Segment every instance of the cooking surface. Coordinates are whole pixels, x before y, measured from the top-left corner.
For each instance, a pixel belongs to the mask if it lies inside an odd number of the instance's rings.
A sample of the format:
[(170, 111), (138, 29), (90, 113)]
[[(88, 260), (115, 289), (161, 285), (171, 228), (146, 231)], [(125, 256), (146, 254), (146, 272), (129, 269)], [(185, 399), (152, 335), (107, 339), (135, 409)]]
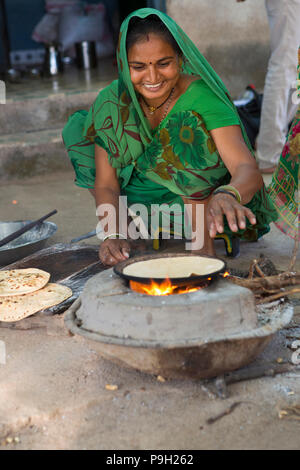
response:
[[(49, 314), (59, 314), (64, 312), (80, 295), (87, 280), (96, 274), (109, 268), (100, 262), (98, 255), (98, 245), (70, 244), (59, 243), (38, 251), (14, 263), (1, 267), (0, 270), (30, 268), (38, 268), (49, 272), (51, 276), (49, 282), (60, 283), (72, 289), (73, 295), (61, 304), (54, 306), (42, 311), (42, 313)], [(145, 246), (137, 240), (132, 246), (132, 256), (138, 255), (145, 251)]]
[(189, 253), (182, 252), (180, 253), (148, 253), (138, 257), (130, 258), (118, 264), (114, 269), (115, 273), (126, 279), (144, 283), (153, 281), (158, 282), (164, 281), (168, 279), (176, 284), (183, 284), (200, 281), (209, 277), (215, 277), (225, 270), (226, 265), (224, 261), (213, 257), (196, 255)]
[(49, 308), (42, 312), (46, 314), (56, 314), (64, 312), (74, 301), (80, 294), (86, 281), (94, 275), (106, 269), (99, 260), (98, 255), (98, 247), (94, 246), (65, 244), (57, 244), (39, 251), (21, 260), (7, 266), (1, 268), (0, 270), (29, 268), (30, 267), (42, 269), (50, 273), (50, 282), (63, 284), (72, 289), (73, 294), (70, 298), (58, 305)]

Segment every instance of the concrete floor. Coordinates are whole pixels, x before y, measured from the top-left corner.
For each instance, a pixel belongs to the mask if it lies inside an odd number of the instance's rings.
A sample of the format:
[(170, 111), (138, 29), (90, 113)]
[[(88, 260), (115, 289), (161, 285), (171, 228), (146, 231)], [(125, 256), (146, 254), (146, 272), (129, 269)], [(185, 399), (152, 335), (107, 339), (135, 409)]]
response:
[(116, 62), (114, 57), (102, 58), (95, 69), (85, 70), (80, 70), (73, 64), (65, 64), (63, 73), (52, 77), (36, 77), (32, 76), (28, 73), (24, 72), (21, 78), (16, 83), (8, 81), (6, 87), (7, 101), (15, 101), (35, 99), (63, 93), (66, 94), (76, 94), (86, 92), (95, 92), (99, 90), (99, 84), (104, 85), (110, 83), (112, 79), (117, 78), (117, 69)]
[[(98, 356), (91, 343), (87, 344), (83, 338), (69, 335), (64, 326), (63, 316), (48, 316), (36, 314), (10, 328), (8, 324), (0, 329), (2, 352), (0, 356), (0, 450), (43, 449), (227, 449), (300, 449), (299, 418), (279, 413), (289, 407), (300, 406), (300, 367), (284, 374), (240, 382), (228, 386), (228, 397), (222, 399), (214, 394), (206, 382), (170, 380), (161, 382), (155, 377), (117, 366)], [(97, 222), (93, 201), (88, 192), (73, 185), (73, 172), (57, 173), (0, 184), (0, 220), (35, 219), (56, 208), (59, 212), (50, 219), (58, 225), (58, 230), (48, 243), (68, 242), (74, 237), (94, 229)], [(246, 269), (253, 258), (264, 252), (281, 271), (288, 267), (294, 242), (273, 227), (271, 232), (256, 244), (243, 243), (240, 257), (229, 262), (230, 266)], [(236, 401), (239, 405), (222, 418), (210, 425), (207, 420), (230, 408)], [(296, 305), (294, 321), (300, 325), (300, 310)], [(218, 241), (217, 250), (219, 255), (224, 256), (223, 244)], [(118, 385), (117, 391), (110, 391), (104, 387), (108, 384)], [(91, 239), (88, 244), (97, 243), (97, 239)], [(4, 358), (3, 342), (6, 354)]]

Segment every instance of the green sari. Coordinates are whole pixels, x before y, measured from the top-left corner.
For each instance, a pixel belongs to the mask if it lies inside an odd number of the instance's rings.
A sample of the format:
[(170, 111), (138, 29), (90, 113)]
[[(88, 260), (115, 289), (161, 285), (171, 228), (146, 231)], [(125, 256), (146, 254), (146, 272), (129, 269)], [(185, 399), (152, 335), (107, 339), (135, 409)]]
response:
[[(141, 203), (146, 205), (150, 214), (152, 204), (169, 204), (178, 203), (183, 210), (182, 196), (188, 199), (200, 201), (206, 199), (218, 186), (229, 183), (231, 177), (218, 152), (210, 133), (213, 125), (208, 125), (202, 114), (202, 100), (196, 99), (200, 92), (199, 86), (204, 87), (207, 91), (221, 107), (220, 114), (225, 116), (225, 125), (240, 125), (248, 149), (254, 154), (236, 109), (223, 83), (193, 43), (175, 22), (171, 18), (157, 10), (147, 8), (138, 10), (127, 17), (121, 27), (117, 52), (119, 79), (101, 91), (88, 113), (80, 111), (71, 116), (63, 131), (63, 138), (76, 174), (76, 184), (82, 187), (93, 188), (95, 177), (94, 144), (99, 145), (107, 151), (109, 162), (116, 171), (122, 194), (128, 196), (128, 204)], [(149, 15), (157, 15), (173, 35), (182, 51), (185, 59), (182, 72), (200, 78), (191, 84), (186, 93), (180, 97), (166, 117), (157, 128), (152, 129), (144, 115), (131, 81), (126, 51), (126, 36), (129, 22), (135, 15), (143, 19)], [(256, 215), (257, 223), (254, 227), (247, 221), (246, 229), (234, 234), (249, 240), (255, 240), (269, 231), (269, 223), (277, 218), (277, 213), (264, 186), (247, 205)], [(183, 225), (182, 214), (175, 224)], [(225, 224), (225, 233), (231, 234), (229, 227)], [(214, 127), (222, 127), (222, 120)]]

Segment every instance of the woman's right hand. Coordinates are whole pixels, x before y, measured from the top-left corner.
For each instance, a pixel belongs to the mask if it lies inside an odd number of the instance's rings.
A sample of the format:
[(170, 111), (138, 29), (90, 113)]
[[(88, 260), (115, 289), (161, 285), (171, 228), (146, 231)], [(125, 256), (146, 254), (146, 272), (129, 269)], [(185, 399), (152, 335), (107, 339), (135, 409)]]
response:
[(101, 261), (104, 265), (113, 266), (116, 264), (129, 258), (130, 252), (130, 245), (128, 241), (123, 239), (107, 239), (102, 242), (99, 248), (99, 257)]

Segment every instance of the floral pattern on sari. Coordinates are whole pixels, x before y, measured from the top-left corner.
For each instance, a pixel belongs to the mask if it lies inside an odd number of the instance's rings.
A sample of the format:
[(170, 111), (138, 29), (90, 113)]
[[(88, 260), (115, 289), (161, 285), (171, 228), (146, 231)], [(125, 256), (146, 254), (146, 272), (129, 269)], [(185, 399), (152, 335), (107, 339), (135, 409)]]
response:
[(182, 196), (200, 200), (207, 198), (219, 183), (219, 179), (229, 175), (227, 170), (216, 148), (210, 133), (207, 129), (200, 114), (193, 111), (171, 113), (155, 131), (151, 142), (146, 146), (143, 154), (137, 161), (136, 170), (144, 172), (150, 180), (168, 187), (174, 193)]

